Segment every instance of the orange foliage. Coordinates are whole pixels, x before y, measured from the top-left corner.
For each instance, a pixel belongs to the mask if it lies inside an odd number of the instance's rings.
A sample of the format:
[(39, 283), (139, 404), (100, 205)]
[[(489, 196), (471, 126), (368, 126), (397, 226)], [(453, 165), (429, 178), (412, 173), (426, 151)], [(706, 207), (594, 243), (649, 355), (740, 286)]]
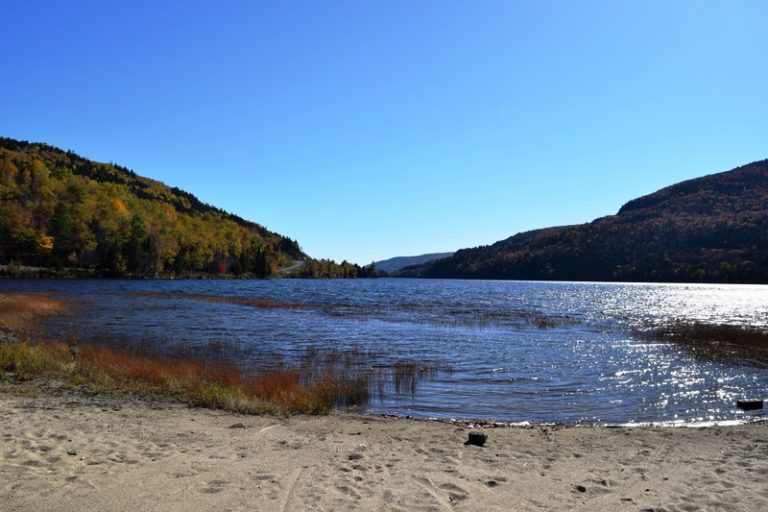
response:
[(53, 250), (54, 246), (54, 236), (46, 235), (42, 234), (44, 235), (40, 235), (38, 243), (38, 249), (44, 252), (49, 252)]
[(111, 200), (111, 204), (117, 213), (124, 213), (128, 210), (123, 200), (119, 198), (112, 198)]

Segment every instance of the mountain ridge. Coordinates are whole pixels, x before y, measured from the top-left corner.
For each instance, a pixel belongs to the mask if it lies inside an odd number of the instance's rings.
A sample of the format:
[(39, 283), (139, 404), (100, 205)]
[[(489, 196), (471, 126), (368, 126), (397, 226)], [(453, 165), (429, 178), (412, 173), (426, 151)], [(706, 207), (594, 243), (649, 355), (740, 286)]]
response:
[(459, 250), (452, 257), (423, 265), (408, 267), (399, 272), (400, 276), (423, 277), (597, 281), (768, 283), (768, 160), (760, 160), (731, 170), (712, 174), (674, 184), (625, 203), (616, 214), (599, 218), (584, 224), (546, 228), (519, 233), (490, 245)]
[(380, 271), (389, 272), (397, 271), (408, 266), (418, 265), (451, 256), (455, 253), (453, 252), (445, 252), (441, 253), (431, 253), (413, 256), (399, 256), (373, 262), (369, 267), (373, 266), (375, 268)]
[(205, 203), (192, 194), (156, 180), (140, 176), (131, 170), (113, 163), (96, 162), (48, 144), (0, 137), (0, 267), (8, 275), (8, 269), (35, 268), (50, 269), (54, 275), (76, 271), (81, 275), (128, 277), (214, 276), (269, 277), (287, 274), (284, 269), (295, 269), (294, 275), (305, 277), (354, 277), (370, 273), (357, 265), (314, 259), (302, 251), (297, 241), (269, 230), (262, 225)]

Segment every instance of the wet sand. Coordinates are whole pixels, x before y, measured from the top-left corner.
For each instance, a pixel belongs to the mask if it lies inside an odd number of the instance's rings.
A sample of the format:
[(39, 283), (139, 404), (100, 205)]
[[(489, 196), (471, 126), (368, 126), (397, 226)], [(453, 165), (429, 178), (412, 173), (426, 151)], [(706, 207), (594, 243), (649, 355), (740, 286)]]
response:
[(19, 384), (0, 381), (0, 506), (3, 511), (210, 511), (392, 510), (397, 511), (499, 510), (768, 511), (768, 423), (706, 428), (608, 428), (544, 426), (482, 429), (489, 437), (484, 447), (463, 444), (470, 431), (479, 429), (468, 425), (337, 413), (321, 417), (281, 417), (247, 416), (153, 400), (85, 394), (44, 382)]

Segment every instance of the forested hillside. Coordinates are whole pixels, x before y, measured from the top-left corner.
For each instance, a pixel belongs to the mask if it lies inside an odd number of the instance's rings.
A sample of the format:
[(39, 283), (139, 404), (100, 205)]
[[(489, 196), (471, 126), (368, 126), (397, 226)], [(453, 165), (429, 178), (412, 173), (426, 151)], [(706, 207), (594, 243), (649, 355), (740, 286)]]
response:
[(519, 234), (492, 245), (458, 251), (453, 257), (406, 269), (400, 274), (408, 276), (507, 279), (746, 283), (768, 283), (768, 159), (729, 171), (683, 182), (629, 202), (615, 215), (598, 219), (588, 224), (542, 229)]
[(261, 277), (276, 275), (281, 267), (294, 268), (293, 274), (307, 273), (313, 277), (355, 277), (360, 267), (348, 264), (341, 266), (329, 261), (315, 261), (303, 253), (296, 241), (270, 231), (259, 225), (201, 202), (194, 195), (141, 176), (119, 165), (90, 161), (73, 153), (42, 144), (0, 138), (0, 264), (14, 268), (23, 266), (44, 267), (58, 270), (77, 269), (96, 275), (144, 277), (152, 276), (229, 275)]

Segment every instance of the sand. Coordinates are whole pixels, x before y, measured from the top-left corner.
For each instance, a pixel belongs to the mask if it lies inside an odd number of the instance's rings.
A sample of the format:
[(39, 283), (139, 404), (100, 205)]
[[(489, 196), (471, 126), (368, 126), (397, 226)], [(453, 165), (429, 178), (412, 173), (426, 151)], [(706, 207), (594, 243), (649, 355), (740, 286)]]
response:
[(708, 428), (604, 428), (536, 426), (528, 428), (484, 428), (489, 440), (484, 447), (463, 444), (470, 431), (479, 429), (468, 425), (337, 413), (322, 417), (280, 417), (248, 416), (141, 398), (89, 395), (42, 382), (19, 384), (0, 381), (0, 511), (240, 511), (391, 510), (395, 511), (502, 510), (569, 510), (768, 511), (768, 423)]

